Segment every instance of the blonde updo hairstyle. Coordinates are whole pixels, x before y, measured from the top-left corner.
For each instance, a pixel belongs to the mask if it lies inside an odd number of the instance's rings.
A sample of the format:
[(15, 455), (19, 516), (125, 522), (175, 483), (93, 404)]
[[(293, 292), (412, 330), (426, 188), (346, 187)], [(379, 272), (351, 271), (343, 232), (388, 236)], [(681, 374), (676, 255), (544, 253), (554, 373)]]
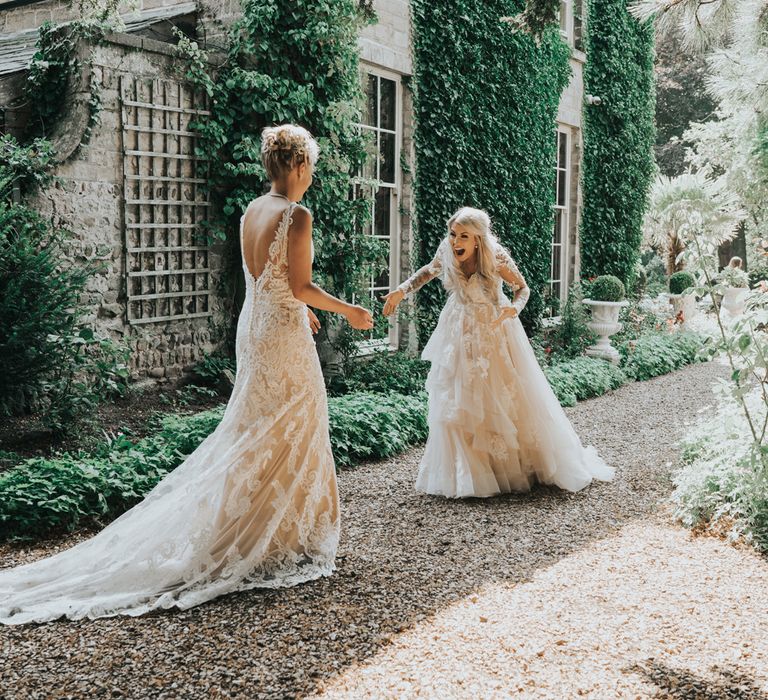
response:
[(285, 176), (295, 168), (304, 163), (313, 168), (317, 161), (319, 153), (319, 146), (308, 130), (300, 126), (292, 124), (285, 124), (277, 126), (264, 128), (261, 137), (261, 158), (269, 179), (273, 181)]
[(498, 303), (499, 277), (496, 260), (497, 252), (500, 246), (496, 237), (492, 231), (491, 220), (488, 214), (483, 210), (470, 207), (463, 207), (450, 217), (447, 223), (448, 235), (441, 245), (442, 250), (443, 284), (448, 291), (463, 297), (463, 288), (461, 281), (465, 276), (453, 253), (450, 241), (451, 226), (458, 224), (470, 230), (476, 237), (474, 241), (477, 245), (477, 263), (476, 274), (493, 299)]

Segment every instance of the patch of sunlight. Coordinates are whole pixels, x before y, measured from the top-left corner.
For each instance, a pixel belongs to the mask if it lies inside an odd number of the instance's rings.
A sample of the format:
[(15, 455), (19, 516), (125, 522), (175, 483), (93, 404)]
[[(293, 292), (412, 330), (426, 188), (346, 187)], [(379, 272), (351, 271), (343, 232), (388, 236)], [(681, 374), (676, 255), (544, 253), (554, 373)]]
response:
[[(365, 663), (349, 667), (311, 697), (316, 698), (529, 698), (650, 698), (666, 683), (677, 683), (680, 677), (701, 679), (719, 689), (717, 674), (748, 679), (757, 688), (768, 690), (768, 562), (749, 550), (737, 549), (713, 538), (695, 538), (681, 528), (649, 522), (632, 522), (613, 537), (595, 542), (534, 575), (531, 581), (517, 585), (497, 583), (483, 588), (397, 635)], [(659, 669), (669, 669), (667, 682)]]

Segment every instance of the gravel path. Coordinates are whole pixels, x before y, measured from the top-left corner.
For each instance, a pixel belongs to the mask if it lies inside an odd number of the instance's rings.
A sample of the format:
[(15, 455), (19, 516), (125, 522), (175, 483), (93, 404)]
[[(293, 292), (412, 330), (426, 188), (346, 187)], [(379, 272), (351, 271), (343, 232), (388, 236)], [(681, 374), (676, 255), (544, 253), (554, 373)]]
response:
[[(657, 504), (669, 493), (668, 468), (677, 455), (674, 443), (681, 430), (711, 398), (709, 384), (725, 370), (709, 363), (634, 385), (568, 410), (578, 433), (618, 469), (617, 480), (571, 495), (552, 488), (486, 500), (449, 501), (416, 495), (412, 487), (421, 450), (340, 474), (344, 524), (337, 572), (333, 577), (284, 591), (240, 593), (182, 613), (0, 629), (0, 698), (22, 698), (290, 698), (294, 697), (555, 698), (768, 698), (768, 562), (749, 550), (735, 548), (712, 538), (695, 538), (672, 523), (668, 512)], [(0, 546), (0, 566), (26, 561), (73, 543), (74, 539), (27, 548)]]

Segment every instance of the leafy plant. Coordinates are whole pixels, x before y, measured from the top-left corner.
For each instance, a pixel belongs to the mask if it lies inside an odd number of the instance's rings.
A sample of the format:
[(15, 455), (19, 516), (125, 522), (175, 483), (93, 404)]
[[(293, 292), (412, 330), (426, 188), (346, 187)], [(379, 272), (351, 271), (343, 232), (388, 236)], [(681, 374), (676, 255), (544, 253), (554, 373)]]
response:
[[(716, 384), (717, 405), (715, 410), (701, 417), (686, 434), (682, 444), (683, 460), (674, 477), (675, 489), (673, 495), (676, 516), (688, 527), (702, 527), (719, 534), (727, 534), (731, 539), (743, 538), (753, 543), (763, 551), (768, 551), (768, 483), (753, 449), (753, 442), (748, 423), (744, 419), (742, 405), (732, 394), (727, 383)], [(758, 420), (765, 419), (766, 406), (757, 387), (744, 397), (749, 409)]]
[(611, 363), (598, 359), (582, 357), (557, 363), (545, 368), (544, 372), (556, 396), (563, 406), (574, 406), (577, 401), (600, 395), (617, 388), (627, 382), (627, 378), (623, 371)]
[(740, 221), (744, 218), (744, 214), (735, 195), (718, 186), (700, 172), (683, 174), (674, 178), (659, 176), (652, 187), (649, 207), (644, 220), (646, 243), (664, 252), (668, 274), (682, 270), (682, 253), (694, 234), (707, 234), (721, 243), (732, 238)]
[(364, 459), (379, 459), (399, 453), (408, 446), (426, 440), (428, 432), (425, 393), (409, 396), (390, 394), (355, 393), (329, 400), (329, 418), (332, 449), (338, 466), (350, 466)]
[[(554, 196), (555, 122), (561, 94), (568, 81), (570, 48), (563, 43), (556, 28), (546, 30), (539, 41), (498, 21), (512, 10), (522, 10), (522, 3), (497, 0), (480, 3), (469, 0), (415, 0), (411, 4), (413, 32), (416, 177), (414, 197), (417, 238), (414, 265), (430, 262), (440, 241), (446, 236), (445, 222), (454, 211), (465, 204), (488, 210), (500, 241), (512, 251), (533, 293), (521, 317), (529, 331), (537, 325), (544, 309), (542, 291), (549, 280)], [(429, 284), (417, 294), (419, 336), (423, 342), (431, 334), (445, 298), (441, 285)]]
[(617, 302), (623, 300), (625, 296), (625, 287), (621, 280), (612, 275), (601, 275), (591, 282), (589, 289), (589, 294), (590, 298), (596, 301)]
[(583, 296), (580, 283), (577, 281), (572, 284), (558, 324), (551, 331), (543, 335), (547, 340), (548, 353), (554, 361), (573, 358), (580, 356), (588, 346), (594, 343), (596, 336), (588, 327), (589, 315), (583, 303)]
[(683, 294), (688, 290), (695, 286), (696, 281), (694, 276), (689, 271), (679, 271), (671, 274), (668, 281), (670, 294)]
[(749, 276), (744, 270), (737, 268), (727, 266), (718, 273), (716, 278), (719, 283), (729, 287), (740, 288), (749, 288)]
[[(167, 474), (179, 465), (218, 426), (226, 407), (221, 406), (192, 416), (173, 415), (160, 418), (158, 433), (134, 443), (124, 435), (118, 436), (93, 455), (67, 454), (48, 459), (40, 458), (29, 459), (0, 474), (0, 539), (30, 539), (62, 528), (69, 530), (92, 524), (103, 525), (137, 503)], [(362, 460), (387, 457), (404, 450), (407, 446), (425, 440), (427, 435), (426, 395), (407, 396), (360, 393), (329, 399), (329, 410), (331, 444), (338, 466), (350, 466)]]
[(705, 359), (700, 353), (704, 347), (704, 339), (695, 333), (685, 332), (653, 333), (640, 336), (637, 340), (626, 341), (619, 346), (619, 352), (621, 356), (621, 368), (629, 378), (639, 381), (647, 380), (668, 373), (688, 364)]
[(625, 0), (589, 0), (585, 42), (588, 59), (584, 69), (585, 92), (601, 98), (601, 103), (585, 106), (583, 121), (583, 207), (580, 230), (580, 246), (583, 276), (589, 277), (611, 273), (630, 286), (642, 239), (642, 223), (654, 168), (653, 155), (654, 134), (653, 29), (651, 22), (640, 23), (629, 14)]
[(8, 413), (31, 409), (44, 409), (46, 422), (59, 432), (73, 429), (79, 422), (91, 416), (97, 403), (105, 397), (124, 391), (127, 378), (127, 350), (108, 338), (98, 336), (83, 323), (80, 297), (94, 268), (70, 263), (64, 253), (65, 242), (72, 234), (61, 224), (43, 219), (24, 199), (53, 180), (50, 171), (53, 161), (53, 150), (49, 142), (38, 138), (28, 145), (21, 145), (10, 136), (0, 139), (0, 347), (5, 371), (0, 374), (0, 412)]
[(330, 389), (334, 394), (343, 394), (353, 392), (389, 393), (393, 392), (405, 395), (414, 395), (423, 392), (429, 367), (429, 362), (410, 357), (406, 352), (379, 351), (367, 356), (351, 359), (345, 365), (343, 374), (335, 380)]

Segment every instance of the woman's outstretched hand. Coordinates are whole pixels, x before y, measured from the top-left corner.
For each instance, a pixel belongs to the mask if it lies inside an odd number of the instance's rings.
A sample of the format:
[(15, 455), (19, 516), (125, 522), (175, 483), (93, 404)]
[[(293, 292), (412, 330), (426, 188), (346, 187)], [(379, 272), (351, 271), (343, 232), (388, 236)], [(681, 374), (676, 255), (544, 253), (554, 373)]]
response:
[(518, 316), (518, 310), (514, 307), (504, 307), (497, 318), (491, 322), (491, 328), (495, 329), (499, 327), (507, 318), (514, 318)]
[(373, 328), (373, 319), (369, 310), (359, 306), (349, 306), (348, 309), (344, 314), (352, 328), (359, 330), (369, 330)]
[(313, 334), (317, 334), (319, 332), (321, 325), (318, 318), (313, 311), (309, 308), (307, 308), (309, 323), (311, 330)]
[(385, 304), (383, 308), (383, 315), (388, 316), (394, 313), (404, 297), (404, 293), (399, 290), (395, 290), (384, 296)]

